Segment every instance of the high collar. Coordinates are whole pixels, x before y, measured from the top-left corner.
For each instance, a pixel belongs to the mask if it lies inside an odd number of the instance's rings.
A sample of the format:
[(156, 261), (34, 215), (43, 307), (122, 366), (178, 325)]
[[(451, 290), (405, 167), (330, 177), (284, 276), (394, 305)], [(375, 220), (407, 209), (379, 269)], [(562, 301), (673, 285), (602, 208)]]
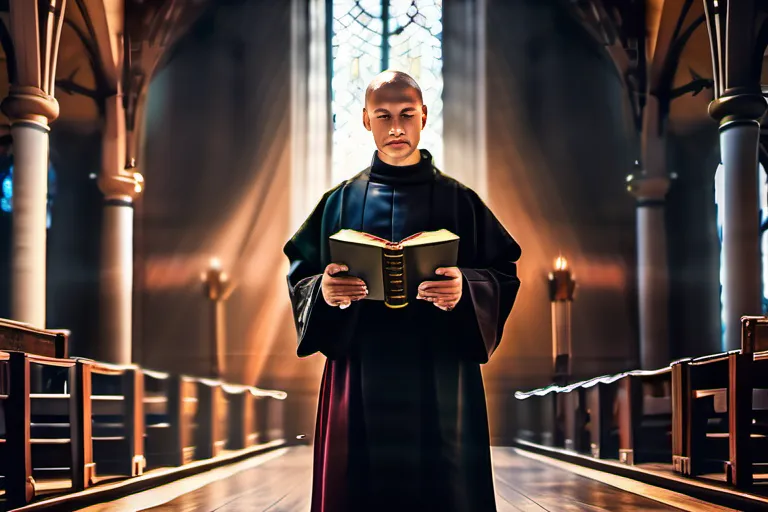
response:
[(432, 155), (426, 150), (420, 149), (421, 159), (418, 163), (405, 166), (394, 166), (381, 161), (378, 155), (378, 151), (374, 152), (373, 160), (371, 165), (370, 176), (371, 181), (392, 185), (403, 184), (413, 184), (429, 182), (433, 178), (434, 174)]

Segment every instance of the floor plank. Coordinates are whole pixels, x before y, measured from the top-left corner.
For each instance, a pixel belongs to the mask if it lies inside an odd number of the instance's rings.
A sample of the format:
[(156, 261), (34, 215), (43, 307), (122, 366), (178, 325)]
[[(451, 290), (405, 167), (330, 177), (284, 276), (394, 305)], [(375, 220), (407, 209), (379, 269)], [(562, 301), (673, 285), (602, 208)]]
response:
[[(89, 512), (128, 510), (142, 510), (160, 512), (308, 512), (310, 507), (312, 468), (312, 447), (292, 447), (259, 462), (243, 461), (221, 473), (200, 474), (196, 484), (186, 483), (183, 494), (176, 488), (165, 486), (85, 510)], [(550, 464), (521, 455), (508, 448), (493, 448), (493, 458), (498, 512), (617, 512), (681, 510), (637, 493), (628, 491)]]

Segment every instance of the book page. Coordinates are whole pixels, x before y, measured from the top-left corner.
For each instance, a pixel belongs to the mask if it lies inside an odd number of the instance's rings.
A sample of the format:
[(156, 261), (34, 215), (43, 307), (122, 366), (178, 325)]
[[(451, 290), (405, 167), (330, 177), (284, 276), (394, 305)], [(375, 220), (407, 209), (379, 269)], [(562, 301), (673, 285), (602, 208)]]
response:
[(439, 243), (456, 240), (460, 237), (445, 229), (435, 231), (419, 233), (405, 239), (400, 244), (405, 247)]
[(390, 242), (381, 238), (370, 234), (348, 229), (344, 229), (331, 236), (330, 239), (345, 242), (378, 247), (386, 247)]

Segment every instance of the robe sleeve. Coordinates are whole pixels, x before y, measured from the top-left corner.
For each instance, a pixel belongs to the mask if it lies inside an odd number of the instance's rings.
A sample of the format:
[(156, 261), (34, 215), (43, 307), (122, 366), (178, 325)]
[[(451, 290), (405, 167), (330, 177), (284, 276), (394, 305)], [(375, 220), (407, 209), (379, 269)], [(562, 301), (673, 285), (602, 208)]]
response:
[(297, 356), (302, 357), (311, 355), (319, 351), (331, 359), (335, 359), (344, 353), (353, 332), (359, 304), (353, 303), (347, 310), (329, 306), (322, 296), (321, 281), (326, 264), (322, 261), (323, 245), (327, 239), (324, 220), (330, 192), (323, 197), (309, 217), (293, 237), (286, 244), (283, 250), (290, 263), (287, 281), (297, 335)]
[[(459, 268), (463, 274), (462, 297), (454, 310), (447, 313), (461, 324), (462, 337), (460, 350), (467, 359), (483, 364), (487, 362), (500, 343), (505, 323), (510, 313), (520, 286), (517, 274), (517, 262), (521, 255), (521, 248), (477, 195), (467, 188), (466, 200), (460, 209), (463, 222), (467, 223), (465, 236), (471, 234), (472, 254), (468, 262), (459, 260)], [(468, 243), (463, 237), (462, 242)]]

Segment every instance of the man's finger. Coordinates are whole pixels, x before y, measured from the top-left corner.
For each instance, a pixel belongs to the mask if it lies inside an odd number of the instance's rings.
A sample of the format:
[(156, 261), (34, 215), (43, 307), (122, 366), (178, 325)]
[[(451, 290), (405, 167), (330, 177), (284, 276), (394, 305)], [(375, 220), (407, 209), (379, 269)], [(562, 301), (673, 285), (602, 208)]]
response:
[(344, 292), (331, 292), (326, 295), (332, 299), (340, 299), (338, 300), (345, 299), (351, 297), (363, 297), (367, 296), (367, 292), (363, 291), (357, 291), (351, 292), (348, 291)]
[(358, 278), (349, 276), (339, 277), (332, 277), (327, 278), (326, 285), (338, 286), (336, 285), (362, 286), (366, 286), (365, 282)]
[(435, 274), (440, 275), (451, 277), (457, 277), (461, 275), (461, 271), (455, 267), (440, 267), (435, 270)]
[(462, 292), (461, 288), (455, 287), (457, 288), (447, 288), (435, 289), (419, 290), (417, 294), (423, 295), (429, 297), (443, 297), (448, 295), (459, 294)]
[(448, 288), (453, 287), (460, 286), (456, 281), (452, 280), (448, 280), (444, 281), (426, 281), (422, 283), (419, 287), (420, 290), (434, 289), (441, 288)]
[(337, 281), (330, 280), (324, 284), (326, 288), (343, 289), (365, 289), (366, 287), (364, 283), (355, 283), (351, 282)]
[(419, 294), (426, 297), (443, 297), (455, 295), (459, 294), (462, 290), (459, 288), (452, 288), (450, 289), (446, 288), (441, 289), (434, 289), (420, 290)]
[(443, 296), (437, 297), (436, 296), (435, 301), (439, 303), (446, 302), (455, 302), (459, 300), (460, 298), (460, 294), (456, 293), (458, 294), (454, 294)]
[(330, 285), (326, 287), (326, 292), (329, 293), (338, 295), (348, 293), (356, 293), (366, 291), (368, 289), (364, 286), (354, 285), (350, 286), (346, 285)]

